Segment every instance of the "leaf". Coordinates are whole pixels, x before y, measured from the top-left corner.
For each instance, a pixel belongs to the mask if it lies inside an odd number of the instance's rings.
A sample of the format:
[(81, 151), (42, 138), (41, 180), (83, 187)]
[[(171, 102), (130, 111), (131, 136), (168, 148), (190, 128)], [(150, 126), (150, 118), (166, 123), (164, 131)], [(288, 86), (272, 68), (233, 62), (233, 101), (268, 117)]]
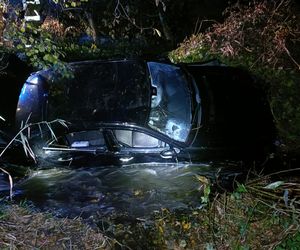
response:
[(57, 138), (49, 123), (47, 121), (46, 124), (51, 134), (52, 138), (56, 139), (54, 140), (57, 141)]
[(26, 139), (27, 139), (25, 135), (21, 132), (20, 134), (22, 146), (23, 146), (23, 149), (25, 153), (26, 157), (28, 157), (28, 152), (27, 148)]
[(211, 243), (206, 243), (206, 245), (205, 249), (208, 250), (214, 250), (213, 244)]
[(158, 7), (160, 0), (155, 0), (156, 7), (157, 5)]
[(247, 191), (246, 187), (244, 186), (246, 185), (240, 184), (238, 182), (237, 192), (240, 193), (246, 193)]
[(206, 176), (201, 176), (196, 174), (195, 176), (197, 179), (198, 180), (202, 183), (206, 185), (209, 185), (209, 181), (208, 178), (204, 177)]
[(31, 51), (27, 51), (26, 54), (28, 57), (32, 56), (32, 51), (30, 50)]
[(30, 113), (27, 118), (25, 124), (26, 125), (28, 125), (29, 121), (31, 117), (32, 113)]
[(65, 120), (59, 119), (57, 119), (58, 124), (59, 123), (66, 128), (68, 128), (68, 126)]
[(39, 51), (39, 52), (44, 53), (45, 51), (45, 47), (42, 45), (41, 45), (38, 47)]
[(282, 181), (277, 181), (272, 183), (271, 183), (264, 187), (265, 189), (269, 189), (274, 190), (283, 184), (285, 183)]
[(47, 54), (43, 56), (43, 60), (45, 61), (49, 61), (49, 54)]
[(181, 240), (179, 245), (181, 248), (185, 248), (187, 246), (187, 242), (185, 240)]
[(183, 230), (187, 231), (188, 230), (191, 228), (191, 224), (192, 223), (183, 221), (182, 224), (182, 226)]
[(202, 196), (201, 199), (201, 203), (206, 204), (208, 203), (208, 197), (206, 197)]
[(156, 32), (158, 36), (161, 37), (161, 33), (158, 29), (154, 28), (155, 34)]
[(55, 55), (47, 54), (45, 56), (44, 54), (43, 60), (49, 62), (53, 64), (54, 63), (58, 60), (57, 59)]
[(40, 124), (38, 122), (38, 126), (40, 133), (41, 138), (43, 138), (43, 134), (42, 129)]
[(208, 197), (211, 191), (210, 186), (205, 186), (204, 191), (204, 196)]

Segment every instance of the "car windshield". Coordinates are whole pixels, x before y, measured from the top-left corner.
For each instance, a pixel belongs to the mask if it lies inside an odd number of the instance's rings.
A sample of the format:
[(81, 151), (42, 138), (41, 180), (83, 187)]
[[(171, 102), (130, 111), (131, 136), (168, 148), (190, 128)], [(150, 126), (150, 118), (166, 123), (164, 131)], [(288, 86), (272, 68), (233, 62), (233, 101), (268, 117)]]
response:
[(150, 127), (166, 135), (175, 140), (182, 142), (186, 141), (190, 131), (191, 127), (192, 114), (191, 113), (191, 98), (188, 83), (180, 68), (173, 65), (152, 62), (148, 62), (148, 68), (150, 73), (152, 89), (151, 106), (150, 114), (148, 124)]

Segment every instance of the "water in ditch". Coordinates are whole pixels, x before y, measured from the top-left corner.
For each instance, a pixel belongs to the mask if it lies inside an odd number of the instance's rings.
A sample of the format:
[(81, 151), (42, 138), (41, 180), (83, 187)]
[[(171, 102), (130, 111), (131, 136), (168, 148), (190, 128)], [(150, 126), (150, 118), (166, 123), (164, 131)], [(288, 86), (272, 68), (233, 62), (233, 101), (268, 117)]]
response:
[[(69, 217), (73, 217), (80, 216), (84, 218), (88, 218), (92, 216), (105, 216), (118, 213), (126, 214), (135, 217), (146, 216), (163, 208), (167, 208), (171, 210), (180, 209), (185, 209), (201, 207), (201, 196), (203, 196), (203, 186), (208, 179), (211, 183), (213, 188), (226, 189), (231, 188), (234, 183), (245, 175), (240, 163), (231, 163), (225, 162), (211, 163), (193, 164), (153, 164), (155, 163), (141, 164), (120, 167), (114, 166), (97, 166), (86, 168), (72, 169), (53, 166), (51, 169), (30, 170), (26, 176), (16, 181), (13, 190), (14, 200), (26, 200), (33, 203), (37, 208), (43, 211), (48, 211), (58, 216)], [(6, 176), (2, 173), (0, 184), (0, 191), (7, 191), (8, 187), (8, 182)]]

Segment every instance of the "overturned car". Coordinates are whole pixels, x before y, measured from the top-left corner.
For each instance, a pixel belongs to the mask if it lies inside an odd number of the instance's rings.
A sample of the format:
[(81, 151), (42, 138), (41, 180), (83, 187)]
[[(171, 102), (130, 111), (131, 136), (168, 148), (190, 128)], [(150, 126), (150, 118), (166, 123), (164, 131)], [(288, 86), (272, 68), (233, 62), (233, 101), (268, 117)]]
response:
[(197, 162), (213, 159), (255, 159), (263, 157), (272, 143), (273, 133), (273, 124), (269, 108), (261, 91), (254, 86), (252, 77), (243, 70), (222, 65), (215, 61), (206, 63), (174, 64), (167, 61), (136, 59), (129, 60), (87, 61), (68, 63), (73, 76), (67, 79), (59, 77), (52, 69), (32, 73), (24, 84), (20, 94), (16, 114), (17, 125), (23, 123), (29, 119), (31, 123), (61, 119), (65, 121), (68, 126), (54, 126), (49, 134), (56, 136), (46, 136), (47, 132), (39, 126), (31, 130), (30, 141), (38, 160), (43, 161), (76, 165), (85, 165), (89, 162), (112, 165), (153, 162)]

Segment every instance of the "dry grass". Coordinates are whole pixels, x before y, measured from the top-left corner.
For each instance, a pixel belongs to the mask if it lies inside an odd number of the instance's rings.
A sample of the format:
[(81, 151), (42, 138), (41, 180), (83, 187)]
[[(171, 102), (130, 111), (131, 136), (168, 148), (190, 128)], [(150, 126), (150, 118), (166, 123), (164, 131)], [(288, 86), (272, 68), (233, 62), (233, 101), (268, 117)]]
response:
[(15, 249), (111, 249), (109, 240), (102, 234), (94, 230), (82, 222), (80, 218), (74, 219), (62, 219), (56, 218), (46, 213), (34, 213), (30, 212), (26, 209), (19, 206), (13, 205), (6, 208), (5, 214), (0, 221), (0, 248)]
[(217, 23), (212, 25), (210, 29), (203, 33), (193, 35), (182, 43), (179, 48), (172, 52), (170, 57), (175, 61), (190, 60), (197, 55), (194, 54), (199, 54), (197, 60), (205, 59), (207, 50), (212, 57), (217, 57), (221, 55), (223, 59), (244, 57), (242, 58), (247, 61), (243, 64), (248, 64), (248, 68), (264, 65), (274, 69), (289, 69), (300, 70), (298, 58), (299, 51), (295, 49), (300, 42), (299, 33), (300, 28), (299, 23), (299, 13), (293, 11), (295, 7), (292, 0), (270, 1), (253, 1), (246, 5), (236, 4), (225, 10), (226, 18), (223, 23)]

